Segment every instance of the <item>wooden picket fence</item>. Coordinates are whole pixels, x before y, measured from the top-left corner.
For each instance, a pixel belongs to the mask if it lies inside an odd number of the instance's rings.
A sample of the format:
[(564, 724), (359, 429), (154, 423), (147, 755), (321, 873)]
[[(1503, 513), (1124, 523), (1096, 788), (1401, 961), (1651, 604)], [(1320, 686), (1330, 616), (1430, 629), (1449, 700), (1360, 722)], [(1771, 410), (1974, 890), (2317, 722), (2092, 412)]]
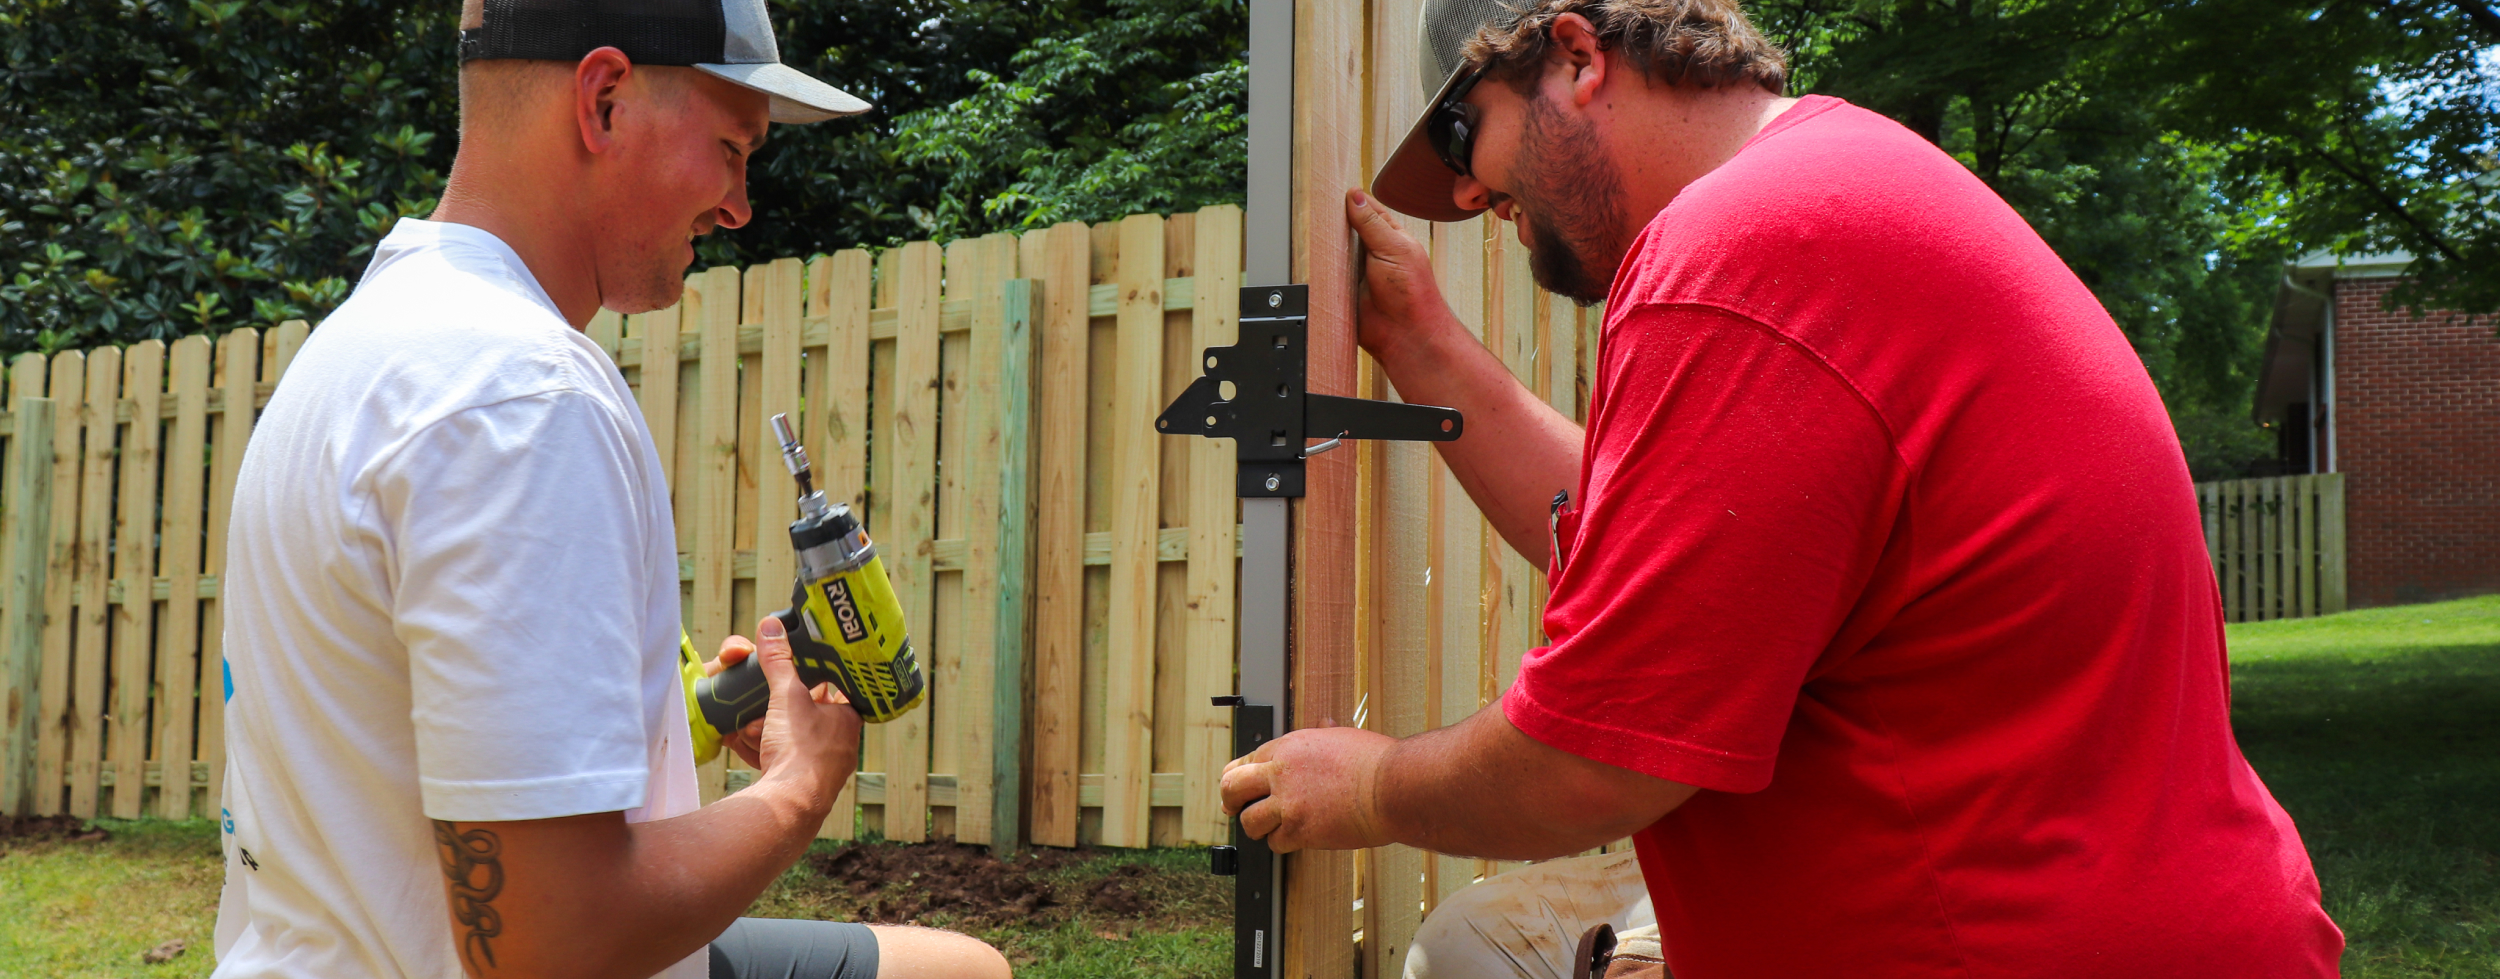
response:
[(239, 328), (214, 341), (204, 337), (20, 357), (8, 370), (7, 412), (0, 415), (0, 509), (0, 583), (6, 709), (0, 724), (0, 813), (183, 817), (216, 812), (213, 792), (222, 745), (221, 618), (217, 600), (227, 509), (252, 420), (308, 333), (304, 323), (291, 322), (267, 331)]
[[(588, 329), (636, 391), (671, 479), (688, 631), (707, 652), (784, 602), (794, 568), (784, 529), (796, 509), (765, 420), (779, 411), (798, 419), (823, 486), (854, 497), (893, 575), (933, 685), (928, 708), (868, 731), (860, 771), (824, 835), (1131, 846), (1215, 842), (1228, 834), (1214, 782), (1229, 754), (1229, 720), (1208, 698), (1231, 690), (1237, 510), (1227, 444), (1158, 437), (1150, 419), (1196, 372), (1198, 350), (1233, 342), (1241, 262), (1239, 209), (1214, 209), (866, 252), (697, 272), (678, 307), (628, 318), (603, 313)], [(255, 416), (309, 332), (303, 322), (272, 329), (21, 358), (10, 369), (0, 437), (0, 638), (5, 638), (7, 723), (0, 730), (0, 812), (178, 816), (214, 815), (222, 746), (218, 581), (234, 476)], [(702, 777), (714, 796), (745, 781), (716, 762)]]
[(2221, 592), (2226, 622), (2248, 622), (2329, 614), (2346, 610), (2345, 498), (2342, 473), (2201, 482), (2196, 487), (2207, 547)]
[[(933, 682), (928, 709), (868, 732), (861, 771), (824, 835), (1131, 846), (1217, 842), (1229, 833), (1214, 790), (1231, 743), (1227, 716), (1207, 699), (1232, 690), (1237, 522), (1229, 442), (1155, 435), (1150, 420), (1198, 371), (1198, 351), (1234, 341), (1241, 213), (1221, 206), (1187, 214), (776, 262), (695, 273), (679, 307), (635, 316), (600, 315), (587, 329), (635, 389), (671, 477), (688, 629), (707, 651), (782, 603), (793, 570), (782, 532), (794, 509), (764, 418), (785, 410), (798, 420), (823, 486), (855, 494), (904, 600)], [(212, 816), (222, 751), (218, 586), (228, 499), (254, 415), (231, 407), (264, 405), (310, 328), (294, 321), (266, 330), (20, 358), (10, 369), (0, 428), (0, 639), (10, 711), (0, 741), (0, 810), (85, 815)], [(1428, 445), (1360, 442), (1355, 593), (1360, 715), (1333, 719), (1403, 736), (1455, 721), (1492, 701), (1539, 638), (1544, 575), (1502, 544)], [(1452, 225), (1419, 226), (1461, 319), (1532, 389), (1568, 416), (1581, 417), (1600, 316), (1535, 289), (1511, 227), (1489, 216)], [(1440, 897), (1502, 865), (1392, 847), (1362, 855), (1367, 928), (1399, 941)], [(703, 774), (709, 793), (730, 791), (749, 776), (716, 764)], [(1356, 394), (1392, 399), (1387, 381), (1367, 365)]]

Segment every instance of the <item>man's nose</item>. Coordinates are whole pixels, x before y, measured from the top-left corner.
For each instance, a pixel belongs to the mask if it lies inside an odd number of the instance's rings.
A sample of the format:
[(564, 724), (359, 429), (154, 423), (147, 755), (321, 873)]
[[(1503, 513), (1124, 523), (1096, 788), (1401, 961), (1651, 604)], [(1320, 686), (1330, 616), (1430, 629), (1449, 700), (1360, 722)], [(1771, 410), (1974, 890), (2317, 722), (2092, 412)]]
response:
[(746, 191), (746, 178), (742, 175), (716, 208), (716, 225), (721, 228), (734, 229), (741, 227), (752, 219), (752, 210)]

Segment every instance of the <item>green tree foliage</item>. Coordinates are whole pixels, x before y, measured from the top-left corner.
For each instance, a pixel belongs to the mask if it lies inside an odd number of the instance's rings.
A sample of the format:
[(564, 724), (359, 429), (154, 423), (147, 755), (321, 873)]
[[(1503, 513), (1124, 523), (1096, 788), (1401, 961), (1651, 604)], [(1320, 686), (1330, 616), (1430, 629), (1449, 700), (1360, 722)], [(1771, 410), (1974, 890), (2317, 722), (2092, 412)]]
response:
[(398, 215), (430, 211), (441, 182), (454, 95), (439, 64), (452, 58), (451, 3), (381, 0), (141, 2), (137, 0), (14, 0), (0, 5), (0, 277), (0, 350), (50, 349), (187, 333), (317, 313), (343, 300), (374, 240)]
[[(1797, 56), (1797, 90), (1837, 94), (1895, 117), (1954, 154), (2029, 219), (2113, 311), (2163, 390), (2199, 474), (2227, 474), (2268, 453), (2271, 438), (2246, 421), (2255, 365), (2282, 259), (2320, 247), (2420, 255), (2405, 303), (2483, 311), (2500, 308), (2500, 230), (2492, 203), (2500, 16), (2479, 0), (1748, 0), (1757, 21)], [(324, 313), (343, 297), (374, 241), (397, 216), (430, 211), (456, 141), (451, 0), (0, 0), (0, 351), (82, 345)], [(772, 0), (785, 59), (878, 103), (875, 113), (813, 127), (782, 127), (751, 167), (754, 223), (702, 242), (705, 262), (725, 263), (1237, 201), (1242, 187), (1245, 0)]]
[[(1146, 211), (1177, 211), (1241, 199), (1244, 176), (1247, 15), (1244, 0), (1054, 0), (1048, 3), (943, 3), (911, 16), (853, 12), (842, 17), (797, 16), (782, 35), (786, 58), (814, 51), (813, 71), (878, 103), (878, 111), (851, 122), (780, 131), (754, 163), (759, 220), (711, 245), (706, 257), (724, 261), (1042, 226), (1061, 221), (1098, 221)], [(914, 43), (965, 48), (971, 57), (913, 50)], [(891, 15), (887, 29), (860, 31), (862, 22)], [(813, 12), (838, 6), (817, 0), (799, 6)]]
[[(346, 297), (376, 241), (399, 216), (430, 213), (457, 145), (454, 0), (0, 0), (0, 352), (85, 346), (322, 315)], [(1123, 214), (1239, 199), (1244, 0), (772, 0), (784, 58), (878, 104), (869, 115), (807, 127), (780, 127), (751, 167), (755, 221), (702, 243), (704, 261), (726, 263)]]
[(2478, 62), (2500, 33), (2485, 33), (2486, 7), (2468, 0), (1765, 0), (1754, 7), (1766, 31), (1797, 53), (1797, 89), (1835, 94), (1890, 115), (1952, 152), (2029, 220), (2102, 300), (2131, 338), (2168, 402), (2194, 468), (2204, 477), (2240, 473), (2272, 453), (2272, 436), (2247, 419), (2256, 368), (2283, 259), (2313, 249), (2402, 249), (2422, 257), (2408, 302), (2484, 311), (2500, 301), (2500, 233), (2488, 206), (2495, 122), (2500, 122), (2489, 62)]

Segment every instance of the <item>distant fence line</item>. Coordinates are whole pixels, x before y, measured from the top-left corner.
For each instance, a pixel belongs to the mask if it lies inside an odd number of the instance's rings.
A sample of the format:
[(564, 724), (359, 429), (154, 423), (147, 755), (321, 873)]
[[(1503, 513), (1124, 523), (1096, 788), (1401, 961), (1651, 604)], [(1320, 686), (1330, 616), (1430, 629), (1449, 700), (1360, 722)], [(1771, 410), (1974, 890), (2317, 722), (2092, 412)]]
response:
[(2342, 473), (2229, 480), (2196, 484), (2206, 545), (2220, 590), (2226, 622), (2248, 622), (2329, 614), (2346, 610), (2345, 508)]

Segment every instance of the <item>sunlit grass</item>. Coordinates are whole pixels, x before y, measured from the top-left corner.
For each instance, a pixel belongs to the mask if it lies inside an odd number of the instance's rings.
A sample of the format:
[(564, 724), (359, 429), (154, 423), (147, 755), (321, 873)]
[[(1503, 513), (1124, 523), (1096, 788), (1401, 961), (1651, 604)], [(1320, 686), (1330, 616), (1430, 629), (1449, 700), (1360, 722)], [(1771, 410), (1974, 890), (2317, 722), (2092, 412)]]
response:
[[(223, 871), (215, 824), (204, 819), (181, 822), (98, 820), (112, 835), (104, 842), (0, 843), (0, 976), (75, 979), (157, 979), (208, 976), (214, 967), (211, 940)], [(141, 961), (144, 953), (173, 938), (188, 942), (188, 951), (170, 961), (152, 966)]]
[[(2298, 825), (2322, 880), (2327, 908), (2350, 940), (2344, 974), (2371, 979), (2500, 976), (2500, 596), (2230, 628), (2235, 724), (2243, 749)], [(135, 979), (206, 976), (221, 867), (212, 823), (105, 822), (114, 838), (101, 843), (0, 843), (0, 976)], [(1203, 850), (1108, 851), (1044, 876), (1075, 885), (1141, 864), (1153, 910), (1132, 920), (1084, 909), (991, 928), (936, 916), (926, 924), (964, 927), (1004, 949), (1030, 979), (1213, 979), (1230, 973), (1226, 886), (1203, 876)], [(751, 914), (842, 918), (856, 915), (862, 899), (803, 864), (776, 882)], [(191, 951), (165, 965), (142, 965), (142, 952), (178, 937)]]
[(2500, 596), (2435, 604), (2376, 609), (2314, 619), (2231, 626), (2235, 727), (2250, 761), (2294, 818), (2320, 876), (2328, 912), (2347, 934), (2346, 977), (2482, 977), (2500, 974)]

